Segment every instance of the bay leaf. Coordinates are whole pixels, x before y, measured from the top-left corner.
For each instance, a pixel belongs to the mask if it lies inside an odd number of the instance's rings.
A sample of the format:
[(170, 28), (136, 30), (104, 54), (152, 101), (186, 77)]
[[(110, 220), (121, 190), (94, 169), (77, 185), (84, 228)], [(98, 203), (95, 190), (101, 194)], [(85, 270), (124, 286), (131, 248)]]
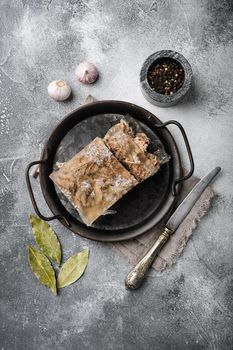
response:
[(56, 283), (55, 273), (53, 268), (48, 258), (42, 253), (33, 247), (32, 246), (28, 246), (28, 257), (30, 266), (33, 272), (40, 282), (47, 287), (51, 289), (51, 290), (56, 296), (57, 292)]
[(32, 231), (36, 242), (45, 255), (55, 261), (59, 266), (61, 262), (61, 246), (57, 236), (48, 223), (32, 214), (30, 214), (30, 222), (32, 227)]
[(70, 257), (63, 265), (58, 275), (57, 282), (57, 284), (58, 288), (62, 288), (71, 284), (78, 280), (81, 277), (84, 272), (87, 265), (89, 254), (89, 250), (90, 249), (86, 248), (85, 249), (78, 253)]

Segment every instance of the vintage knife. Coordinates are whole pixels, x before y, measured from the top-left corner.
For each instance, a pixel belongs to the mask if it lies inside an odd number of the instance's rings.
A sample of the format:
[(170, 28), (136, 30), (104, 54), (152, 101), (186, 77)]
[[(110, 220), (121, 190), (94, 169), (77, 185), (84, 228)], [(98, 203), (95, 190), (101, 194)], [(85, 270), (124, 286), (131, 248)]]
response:
[(158, 238), (152, 247), (147, 253), (136, 265), (129, 273), (125, 281), (126, 287), (132, 289), (136, 289), (140, 287), (142, 283), (145, 278), (147, 272), (155, 258), (163, 246), (178, 227), (190, 211), (194, 205), (197, 200), (209, 184), (220, 171), (221, 169), (220, 167), (216, 167), (204, 177), (202, 178), (185, 198), (172, 215), (169, 219), (162, 234)]

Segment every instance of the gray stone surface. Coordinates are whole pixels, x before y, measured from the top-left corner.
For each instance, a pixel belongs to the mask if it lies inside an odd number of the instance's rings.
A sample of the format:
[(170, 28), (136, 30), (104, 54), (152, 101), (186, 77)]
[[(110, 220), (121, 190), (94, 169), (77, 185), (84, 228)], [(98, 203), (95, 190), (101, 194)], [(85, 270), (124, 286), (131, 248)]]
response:
[[(232, 159), (233, 115), (232, 94), (233, 62), (232, 1), (213, 1), (207, 0), (195, 2), (190, 0), (133, 1), (61, 0), (51, 1), (21, 0), (1, 0), (0, 7), (0, 48), (0, 233), (1, 237), (0, 254), (1, 299), (0, 346), (1, 350), (78, 349), (146, 349), (165, 350), (232, 349), (233, 269), (232, 229), (233, 221), (232, 179), (233, 167)], [(79, 106), (86, 95), (92, 93), (97, 99), (120, 99), (134, 102), (152, 111), (162, 120), (175, 119), (182, 123), (187, 131), (193, 150), (196, 166), (196, 175), (201, 176), (218, 164), (223, 167), (223, 172), (213, 186), (218, 194), (209, 213), (201, 222), (177, 264), (158, 276), (152, 274), (142, 289), (136, 292), (125, 291), (123, 281), (131, 266), (114, 254), (107, 245), (88, 241), (72, 234), (55, 221), (53, 225), (63, 245), (64, 259), (84, 246), (89, 246), (91, 251), (90, 261), (84, 277), (77, 283), (61, 291), (59, 296), (55, 297), (35, 279), (28, 266), (26, 250), (26, 244), (34, 244), (27, 217), (32, 208), (25, 185), (24, 170), (27, 164), (39, 156), (39, 148), (48, 134), (66, 113)], [(182, 103), (169, 109), (163, 109), (150, 105), (142, 96), (139, 84), (139, 72), (143, 61), (149, 54), (161, 49), (173, 49), (183, 54), (190, 62), (194, 71), (195, 88)], [(92, 61), (100, 68), (100, 80), (94, 86), (83, 86), (75, 80), (74, 71), (76, 64), (85, 59)], [(65, 77), (72, 85), (74, 96), (70, 102), (56, 103), (46, 96), (49, 81)], [(35, 192), (44, 212), (49, 214), (37, 184)], [(178, 141), (179, 147), (183, 149), (182, 141)], [(179, 137), (178, 132), (172, 129), (175, 136)]]

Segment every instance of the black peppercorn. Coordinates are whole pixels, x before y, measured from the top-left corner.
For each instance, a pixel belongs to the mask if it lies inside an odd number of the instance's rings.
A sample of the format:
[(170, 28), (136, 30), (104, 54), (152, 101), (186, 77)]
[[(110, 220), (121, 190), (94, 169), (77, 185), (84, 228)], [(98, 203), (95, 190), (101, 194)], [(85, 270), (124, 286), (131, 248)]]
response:
[(171, 58), (163, 58), (158, 60), (153, 64), (151, 66), (148, 71), (148, 80), (149, 84), (153, 90), (161, 94), (166, 95), (172, 95), (178, 91), (182, 86), (184, 82), (184, 71), (182, 67), (179, 62)]

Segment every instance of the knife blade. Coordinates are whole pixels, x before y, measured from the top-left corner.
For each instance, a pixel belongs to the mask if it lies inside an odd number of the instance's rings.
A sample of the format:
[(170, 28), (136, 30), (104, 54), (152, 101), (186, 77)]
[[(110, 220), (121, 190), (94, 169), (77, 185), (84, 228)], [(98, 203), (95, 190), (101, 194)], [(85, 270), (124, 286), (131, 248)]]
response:
[(156, 256), (159, 252), (163, 246), (179, 226), (191, 210), (198, 199), (210, 183), (221, 170), (221, 167), (216, 167), (199, 181), (181, 203), (169, 219), (166, 224), (164, 230), (155, 242), (151, 248), (146, 254), (136, 265), (129, 273), (125, 281), (126, 287), (132, 289), (136, 289), (140, 287), (142, 283), (145, 278), (147, 272), (154, 260)]
[(185, 198), (178, 207), (169, 219), (166, 225), (166, 227), (173, 231), (175, 231), (184, 219), (188, 214), (194, 205), (197, 200), (203, 192), (205, 189), (214, 178), (221, 170), (221, 168), (220, 167), (216, 167), (198, 182), (195, 186)]

